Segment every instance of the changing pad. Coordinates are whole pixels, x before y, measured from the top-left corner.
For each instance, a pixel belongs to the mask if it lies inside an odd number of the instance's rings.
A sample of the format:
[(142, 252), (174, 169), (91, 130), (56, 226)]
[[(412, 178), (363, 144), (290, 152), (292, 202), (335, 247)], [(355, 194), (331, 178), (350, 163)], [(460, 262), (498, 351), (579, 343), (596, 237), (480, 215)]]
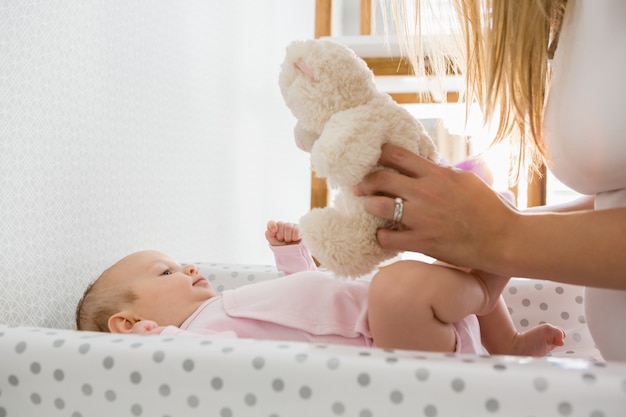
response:
[[(603, 362), (590, 342), (582, 311), (582, 288), (548, 282), (514, 279), (504, 293), (517, 327), (531, 326), (542, 319), (563, 327), (568, 333), (567, 345), (545, 358), (498, 356), (488, 357), (288, 342), (202, 337), (182, 337), (119, 335), (25, 326), (0, 325), (0, 417), (47, 416), (217, 416), (222, 417), (259, 416), (344, 416), (367, 417), (413, 416), (581, 416), (598, 417), (623, 416), (626, 412), (626, 363)], [(282, 275), (270, 267), (212, 264), (197, 264), (202, 273), (220, 290), (276, 277)]]

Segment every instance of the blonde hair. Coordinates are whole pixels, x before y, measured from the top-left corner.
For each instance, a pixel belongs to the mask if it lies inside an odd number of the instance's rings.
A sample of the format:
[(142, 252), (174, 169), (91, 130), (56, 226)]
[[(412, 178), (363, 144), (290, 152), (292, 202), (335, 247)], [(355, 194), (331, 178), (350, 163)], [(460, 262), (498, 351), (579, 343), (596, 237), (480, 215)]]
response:
[(76, 310), (76, 328), (79, 330), (105, 332), (110, 332), (108, 325), (109, 318), (123, 309), (123, 307), (136, 301), (138, 297), (131, 289), (116, 282), (111, 282), (112, 267), (105, 271), (94, 281), (88, 286), (78, 304)]
[[(549, 62), (557, 43), (561, 23), (567, 0), (453, 0), (448, 3), (448, 13), (442, 13), (445, 0), (414, 0), (415, 8), (411, 9), (405, 0), (381, 0), (382, 8), (387, 32), (390, 19), (395, 26), (401, 49), (412, 62), (415, 72), (419, 75), (431, 72), (441, 77), (451, 70), (464, 74), (466, 89), (464, 93), (466, 103), (478, 102), (483, 112), (486, 125), (498, 118), (494, 144), (512, 137), (519, 140), (519, 166), (525, 160), (534, 165), (546, 154), (542, 133), (544, 110), (551, 74)], [(422, 36), (423, 29), (434, 23), (444, 25), (450, 45), (444, 45), (437, 36), (427, 38)], [(424, 16), (433, 14), (435, 9), (438, 22), (425, 21)], [(392, 19), (385, 17), (386, 3), (389, 3)], [(424, 47), (424, 42), (434, 41), (430, 49)]]

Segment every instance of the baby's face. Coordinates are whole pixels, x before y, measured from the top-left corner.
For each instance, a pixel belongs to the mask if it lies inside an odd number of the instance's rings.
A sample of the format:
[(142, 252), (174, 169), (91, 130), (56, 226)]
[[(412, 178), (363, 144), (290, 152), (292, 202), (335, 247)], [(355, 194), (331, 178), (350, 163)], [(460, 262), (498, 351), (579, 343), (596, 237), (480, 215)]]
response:
[(130, 255), (118, 262), (114, 268), (114, 279), (118, 281), (120, 285), (129, 285), (138, 298), (133, 304), (132, 309), (141, 320), (153, 320), (160, 326), (170, 325), (179, 326), (204, 302), (217, 294), (205, 277), (201, 276), (193, 265), (182, 266), (164, 254), (156, 251), (142, 251)]

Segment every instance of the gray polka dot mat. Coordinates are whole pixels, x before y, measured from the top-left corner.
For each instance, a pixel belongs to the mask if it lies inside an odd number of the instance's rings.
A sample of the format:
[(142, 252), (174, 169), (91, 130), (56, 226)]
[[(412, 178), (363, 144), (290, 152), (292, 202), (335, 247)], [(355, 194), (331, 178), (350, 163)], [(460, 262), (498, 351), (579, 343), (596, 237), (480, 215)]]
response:
[[(576, 287), (540, 281), (514, 279), (504, 293), (514, 322), (521, 329), (546, 320), (560, 326), (568, 332), (567, 345), (544, 358), (500, 356), (487, 357), (287, 342), (202, 337), (126, 336), (27, 326), (0, 325), (0, 417), (49, 416), (87, 417), (96, 416), (180, 416), (253, 417), (342, 416), (367, 417), (424, 416), (428, 417), (501, 416), (511, 417), (570, 416), (602, 417), (626, 416), (626, 363), (604, 362), (593, 346), (582, 313), (582, 290)], [(199, 264), (202, 272), (221, 290), (279, 276), (276, 271), (223, 264)]]

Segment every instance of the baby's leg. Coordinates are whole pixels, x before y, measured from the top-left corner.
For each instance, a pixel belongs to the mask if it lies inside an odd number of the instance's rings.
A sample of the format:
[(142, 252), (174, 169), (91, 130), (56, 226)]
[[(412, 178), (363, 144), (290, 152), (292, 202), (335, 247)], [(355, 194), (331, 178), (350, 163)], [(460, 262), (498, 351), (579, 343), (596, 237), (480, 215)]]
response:
[(565, 334), (563, 330), (546, 323), (538, 325), (524, 332), (518, 332), (515, 327), (504, 301), (501, 296), (499, 301), (495, 308), (487, 314), (478, 317), (481, 329), (482, 342), (486, 349), (492, 354), (497, 354), (531, 356), (544, 356), (555, 348), (564, 344)]
[(392, 348), (438, 351), (454, 351), (456, 346), (455, 333), (451, 324), (460, 320), (471, 314), (484, 314), (492, 310), (508, 280), (500, 277), (480, 275), (455, 268), (436, 264), (428, 264), (416, 261), (400, 261), (384, 268), (373, 278), (369, 292), (369, 322), (372, 335), (377, 346)]

